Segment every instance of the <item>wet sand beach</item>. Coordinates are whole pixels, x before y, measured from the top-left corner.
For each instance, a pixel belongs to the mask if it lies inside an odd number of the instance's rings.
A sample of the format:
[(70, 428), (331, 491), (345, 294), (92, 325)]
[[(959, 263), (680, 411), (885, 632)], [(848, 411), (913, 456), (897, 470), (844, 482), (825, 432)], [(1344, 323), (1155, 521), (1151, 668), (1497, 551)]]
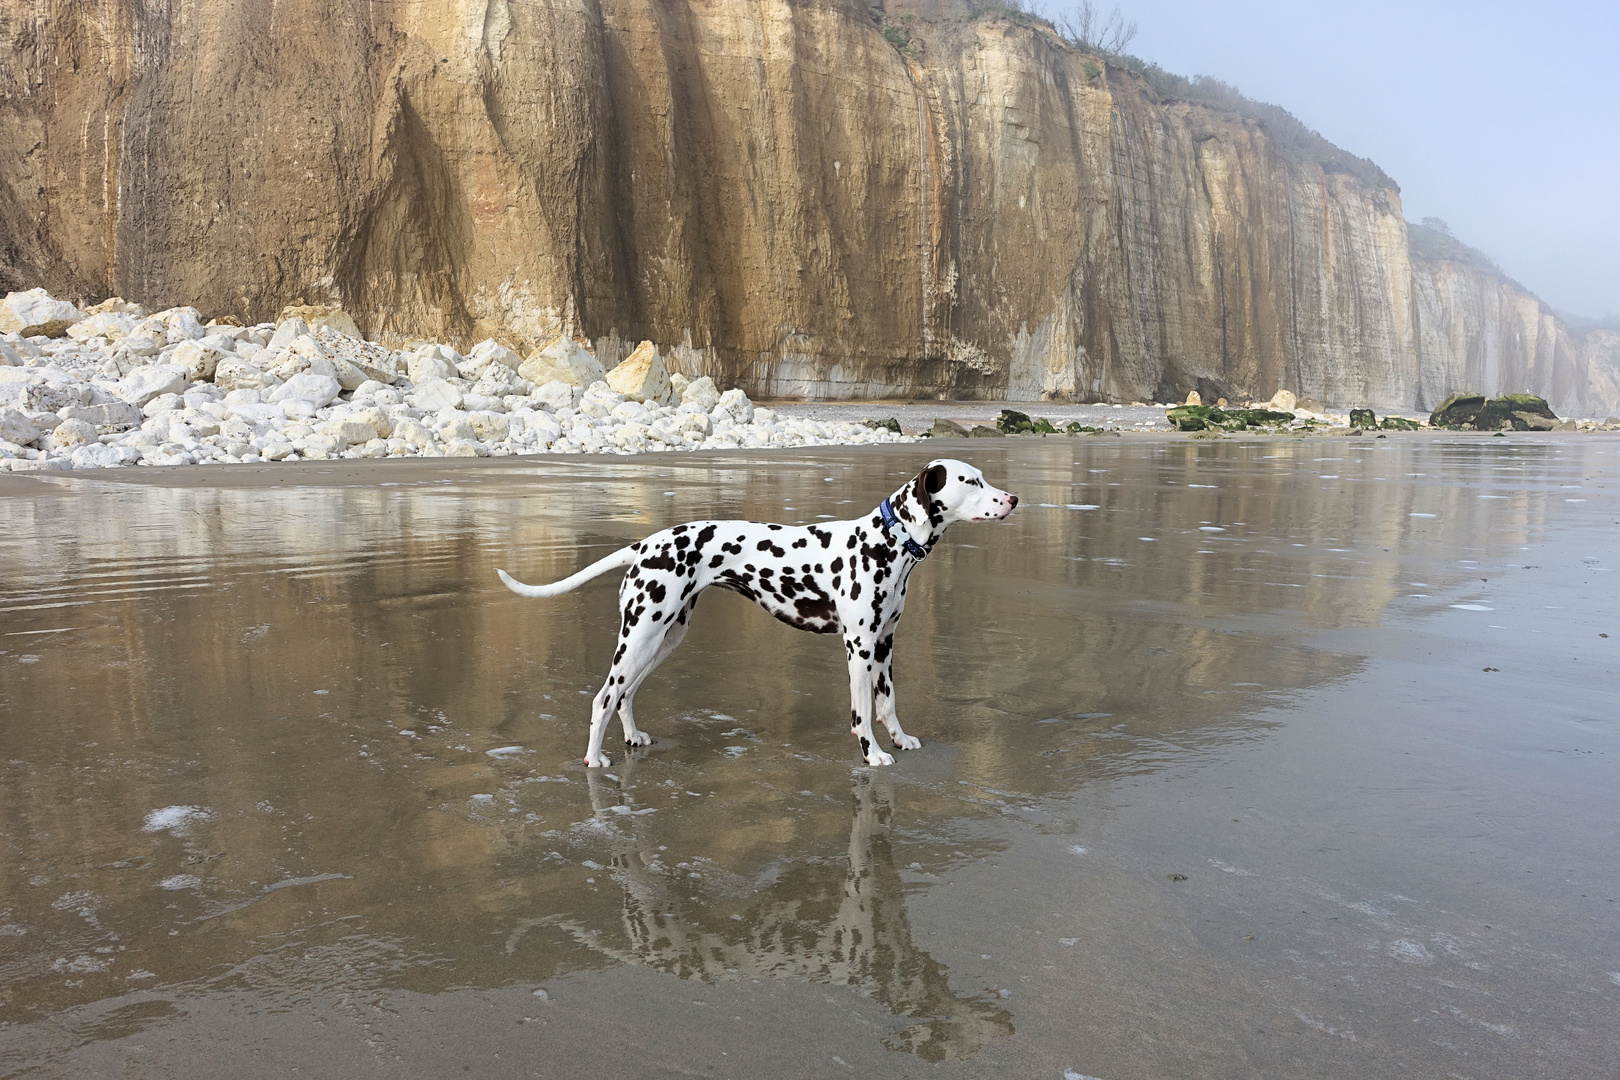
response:
[[(607, 458), (404, 460), (0, 475), (0, 1076), (965, 1077), (1610, 1078), (1620, 1051), (1620, 437), (1430, 435), (1381, 439), (1056, 438)], [(737, 595), (706, 593), (688, 639), (637, 696), (637, 720), (658, 742), (599, 771), (581, 767), (589, 707), (615, 643), (615, 577), (544, 602), (511, 595), (493, 571), (549, 582), (663, 526), (710, 516), (805, 522), (864, 514), (932, 456), (962, 456), (1022, 499), (1005, 525), (957, 525), (914, 577), (894, 660), (902, 721), (925, 745), (880, 771), (858, 765), (839, 640), (791, 631)]]

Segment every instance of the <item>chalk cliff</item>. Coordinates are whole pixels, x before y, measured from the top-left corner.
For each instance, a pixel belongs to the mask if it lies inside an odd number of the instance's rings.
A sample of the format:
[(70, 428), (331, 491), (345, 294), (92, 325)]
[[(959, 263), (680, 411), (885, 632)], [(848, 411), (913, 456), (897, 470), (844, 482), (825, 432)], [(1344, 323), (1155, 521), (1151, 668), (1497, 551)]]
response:
[(1535, 391), (1571, 415), (1618, 409), (1615, 343), (1574, 339), (1537, 300), (1479, 268), (1414, 258), (1396, 186), (1376, 168), (1246, 103), (1178, 94), (1068, 47), (1041, 26), (975, 11), (961, 0), (895, 0), (884, 13), (858, 0), (275, 0), (269, 3), (0, 1), (0, 289), (44, 285), (57, 295), (125, 298), (262, 320), (290, 302), (339, 300), (370, 335), (474, 341), (491, 333), (523, 346), (564, 328), (592, 339), (609, 363), (645, 337), (672, 351), (674, 365), (765, 395), (1042, 397), (1117, 400), (1179, 397), (1188, 390), (1268, 397), (1280, 387), (1341, 404), (1428, 408), (1452, 389)]

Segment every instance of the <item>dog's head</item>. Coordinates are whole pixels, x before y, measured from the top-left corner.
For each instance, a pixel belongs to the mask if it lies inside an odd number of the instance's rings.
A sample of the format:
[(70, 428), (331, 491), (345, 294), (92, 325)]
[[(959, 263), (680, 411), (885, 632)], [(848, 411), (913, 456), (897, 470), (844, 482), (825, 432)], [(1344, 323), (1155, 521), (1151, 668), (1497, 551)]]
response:
[(950, 459), (939, 459), (929, 463), (907, 486), (908, 501), (921, 509), (934, 529), (942, 529), (957, 521), (1001, 521), (1008, 517), (1019, 501), (1016, 496), (989, 485), (979, 470), (961, 461)]

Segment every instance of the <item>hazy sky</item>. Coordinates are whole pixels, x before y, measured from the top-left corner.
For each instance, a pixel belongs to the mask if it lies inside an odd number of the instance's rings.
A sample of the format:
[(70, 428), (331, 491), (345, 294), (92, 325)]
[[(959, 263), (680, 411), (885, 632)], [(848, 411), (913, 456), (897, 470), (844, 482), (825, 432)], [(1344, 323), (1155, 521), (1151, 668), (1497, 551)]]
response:
[[(1461, 240), (1492, 255), (1508, 273), (1554, 307), (1587, 316), (1620, 315), (1620, 1), (1559, 3), (1313, 2), (1305, 0), (1124, 0), (1120, 8), (1140, 25), (1129, 51), (1181, 75), (1207, 74), (1232, 84), (1252, 98), (1281, 105), (1342, 148), (1377, 162), (1400, 186), (1407, 219), (1441, 216)], [(1048, 0), (1050, 12), (1070, 6), (1070, 0)]]

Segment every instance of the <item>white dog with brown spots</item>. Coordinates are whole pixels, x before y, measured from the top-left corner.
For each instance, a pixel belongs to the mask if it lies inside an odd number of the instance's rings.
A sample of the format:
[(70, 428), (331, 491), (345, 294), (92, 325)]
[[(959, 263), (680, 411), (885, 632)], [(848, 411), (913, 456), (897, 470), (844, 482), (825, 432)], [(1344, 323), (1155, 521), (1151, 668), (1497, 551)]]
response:
[(631, 703), (640, 684), (681, 643), (700, 592), (714, 585), (753, 599), (779, 620), (809, 632), (843, 634), (850, 676), (852, 729), (868, 766), (892, 765), (894, 757), (878, 747), (873, 731), (874, 714), (884, 724), (896, 749), (917, 749), (922, 743), (902, 730), (896, 714), (891, 668), (893, 636), (903, 610), (909, 576), (950, 525), (959, 521), (1001, 521), (1018, 505), (1017, 497), (987, 484), (979, 470), (958, 460), (934, 460), (866, 517), (803, 527), (744, 521), (696, 521), (658, 532), (550, 585), (527, 586), (498, 569), (501, 580), (518, 595), (544, 598), (567, 592), (608, 571), (630, 566), (619, 590), (622, 616), (618, 645), (604, 686), (595, 699), (585, 766), (604, 767), (611, 763), (601, 750), (606, 728), (615, 711), (621, 716), (626, 746), (648, 745), (653, 739), (635, 725)]

